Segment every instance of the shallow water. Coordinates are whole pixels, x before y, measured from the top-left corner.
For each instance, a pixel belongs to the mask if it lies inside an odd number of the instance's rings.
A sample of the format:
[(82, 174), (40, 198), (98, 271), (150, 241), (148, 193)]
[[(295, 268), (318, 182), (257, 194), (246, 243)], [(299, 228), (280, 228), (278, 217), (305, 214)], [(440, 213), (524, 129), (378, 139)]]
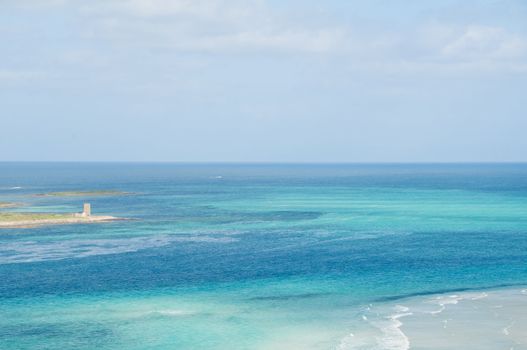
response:
[[(404, 348), (399, 331), (418, 341), (420, 331), (411, 329), (412, 317), (397, 318), (402, 327), (385, 326), (390, 337), (381, 345), (365, 341), (378, 338), (379, 327), (362, 328), (365, 307), (393, 307), (402, 298), (449, 291), (527, 284), (527, 165), (232, 165), (0, 163), (0, 200), (26, 203), (20, 210), (80, 211), (82, 199), (65, 197), (35, 197), (30, 194), (56, 191), (109, 189), (134, 193), (126, 196), (89, 198), (94, 212), (134, 219), (100, 224), (0, 230), (0, 349), (120, 349), (193, 349), (261, 349), (274, 348), (331, 349), (340, 348), (387, 349)], [(362, 344), (348, 335), (362, 330), (368, 334)]]

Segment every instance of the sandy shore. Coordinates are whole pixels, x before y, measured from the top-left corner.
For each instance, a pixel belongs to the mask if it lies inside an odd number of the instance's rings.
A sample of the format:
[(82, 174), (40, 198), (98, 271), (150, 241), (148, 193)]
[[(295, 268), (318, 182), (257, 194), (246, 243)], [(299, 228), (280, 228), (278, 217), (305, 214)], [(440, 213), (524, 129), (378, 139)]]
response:
[(407, 317), (401, 317), (402, 324), (400, 328), (409, 341), (411, 348), (418, 349), (432, 348), (439, 350), (461, 349), (488, 350), (503, 349), (512, 350), (527, 349), (527, 289), (510, 289), (467, 293), (454, 293), (427, 298), (412, 302), (407, 305), (411, 312)]
[(456, 350), (460, 349), (469, 350), (514, 350), (527, 349), (527, 289), (522, 288), (507, 289), (452, 293), (408, 298), (386, 303), (372, 304), (364, 308), (351, 334), (344, 339), (338, 348), (344, 350), (359, 349), (363, 350), (367, 349), (406, 350), (413, 349)]
[(21, 216), (11, 220), (0, 217), (0, 228), (28, 228), (52, 225), (75, 224), (79, 224), (103, 222), (107, 222), (119, 220), (123, 219), (111, 216), (100, 216), (80, 217), (73, 214), (66, 214), (61, 216), (48, 218), (30, 217), (26, 219)]

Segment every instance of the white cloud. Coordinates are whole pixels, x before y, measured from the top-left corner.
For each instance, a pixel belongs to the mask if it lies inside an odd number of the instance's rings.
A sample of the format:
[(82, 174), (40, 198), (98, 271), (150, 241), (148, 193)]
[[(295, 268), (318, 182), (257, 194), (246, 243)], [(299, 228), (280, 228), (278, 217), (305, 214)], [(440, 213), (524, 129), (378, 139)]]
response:
[(130, 15), (144, 18), (153, 17), (186, 16), (211, 20), (225, 19), (236, 20), (245, 17), (254, 15), (257, 9), (264, 9), (259, 2), (251, 0), (242, 1), (234, 0), (229, 1), (223, 0), (109, 0), (105, 1), (94, 1), (89, 4), (81, 6), (83, 10), (90, 13), (96, 13), (105, 15), (112, 14)]
[(101, 28), (95, 32), (97, 36), (123, 42), (136, 40), (149, 46), (180, 50), (193, 50), (215, 52), (251, 52), (263, 50), (272, 50), (286, 52), (306, 52), (317, 53), (328, 52), (341, 46), (346, 35), (341, 27), (312, 27), (297, 23), (291, 23), (274, 12), (261, 1), (187, 0), (125, 0), (121, 1), (94, 2), (81, 8), (83, 13), (96, 18)]
[(468, 25), (431, 22), (423, 27), (422, 22), (411, 24), (404, 30), (390, 30), (390, 25), (373, 27), (358, 23), (328, 20), (320, 22), (294, 16), (291, 8), (278, 10), (263, 0), (92, 0), (88, 2), (77, 0), (19, 0), (26, 6), (34, 5), (40, 10), (44, 5), (67, 7), (68, 11), (78, 16), (80, 41), (95, 43), (97, 47), (78, 47), (65, 49), (62, 59), (71, 62), (98, 62), (97, 55), (104, 55), (103, 63), (110, 62), (113, 56), (127, 57), (146, 52), (155, 55), (168, 55), (180, 52), (192, 52), (240, 54), (252, 53), (260, 55), (282, 53), (316, 54), (329, 56), (340, 55), (356, 67), (374, 67), (387, 70), (416, 71), (444, 69), (505, 69), (524, 70), (527, 62), (527, 39), (500, 26), (477, 24)]
[(527, 49), (527, 42), (522, 38), (516, 35), (509, 33), (504, 29), (499, 27), (481, 26), (467, 26), (459, 35), (449, 42), (442, 48), (441, 52), (445, 57), (467, 60), (509, 59), (518, 58), (525, 54)]
[(99, 18), (104, 30), (98, 35), (105, 35), (118, 41), (135, 41), (144, 45), (170, 50), (241, 53), (246, 52), (290, 52), (348, 55), (350, 61), (367, 64), (386, 64), (392, 66), (398, 62), (404, 62), (405, 70), (411, 62), (422, 67), (427, 64), (460, 66), (473, 61), (475, 67), (499, 65), (506, 61), (524, 60), (527, 46), (525, 39), (500, 27), (483, 25), (455, 26), (444, 23), (417, 29), (421, 36), (408, 32), (389, 32), (381, 28), (374, 31), (354, 30), (354, 24), (313, 25), (306, 21), (296, 22), (283, 13), (278, 13), (261, 1), (217, 0), (113, 0), (104, 2), (94, 2), (88, 7), (84, 6), (83, 11)]

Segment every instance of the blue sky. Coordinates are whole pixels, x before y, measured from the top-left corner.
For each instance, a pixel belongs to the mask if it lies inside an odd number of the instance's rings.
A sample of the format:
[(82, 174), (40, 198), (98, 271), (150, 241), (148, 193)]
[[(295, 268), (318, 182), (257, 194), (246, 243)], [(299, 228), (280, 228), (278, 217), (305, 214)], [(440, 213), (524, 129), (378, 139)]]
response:
[(520, 0), (444, 0), (440, 1), (396, 0), (341, 1), (217, 0), (0, 0), (0, 160), (165, 161), (363, 162), (527, 161), (527, 97), (527, 2)]

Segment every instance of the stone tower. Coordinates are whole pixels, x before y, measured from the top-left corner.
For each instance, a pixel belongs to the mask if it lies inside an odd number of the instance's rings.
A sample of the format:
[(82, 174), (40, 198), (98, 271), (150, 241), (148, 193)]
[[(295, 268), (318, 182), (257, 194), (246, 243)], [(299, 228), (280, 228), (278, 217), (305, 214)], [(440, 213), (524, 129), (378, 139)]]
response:
[(88, 217), (91, 216), (91, 207), (90, 203), (84, 203), (83, 208), (82, 216)]

